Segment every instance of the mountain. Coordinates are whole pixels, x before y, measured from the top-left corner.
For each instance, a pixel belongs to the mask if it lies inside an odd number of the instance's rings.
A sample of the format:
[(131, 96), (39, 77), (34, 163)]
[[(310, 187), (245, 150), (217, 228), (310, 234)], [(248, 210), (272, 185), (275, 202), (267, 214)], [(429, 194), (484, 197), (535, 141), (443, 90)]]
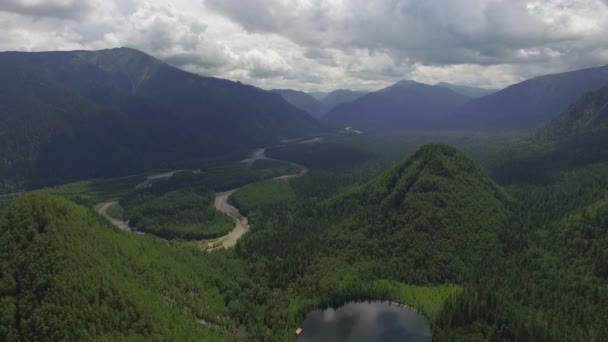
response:
[[(512, 199), (461, 152), (449, 146), (440, 144), (430, 144), (422, 147), (409, 158), (368, 182), (334, 199), (329, 212), (347, 217), (346, 223), (336, 224), (327, 237), (336, 246), (358, 246), (361, 259), (365, 259), (367, 255), (386, 258), (386, 263), (376, 271), (390, 273), (399, 268), (404, 281), (439, 283), (460, 283), (471, 278), (484, 263), (492, 258), (498, 249), (500, 232), (508, 226)], [(417, 270), (413, 274), (407, 270)]]
[(608, 86), (595, 91), (587, 93), (581, 97), (578, 101), (571, 105), (548, 124), (541, 128), (538, 132), (539, 137), (545, 140), (555, 142), (562, 142), (594, 136), (604, 136), (608, 131)]
[(329, 95), (329, 92), (309, 92), (308, 94), (310, 95), (319, 101), (323, 101), (324, 98), (328, 95)]
[(363, 96), (352, 102), (340, 104), (328, 113), (322, 120), (327, 124), (338, 127), (346, 127), (350, 126), (363, 131), (384, 131), (404, 129), (414, 129), (429, 128), (433, 126), (433, 122), (443, 118), (457, 108), (471, 99), (459, 94), (450, 89), (418, 83), (413, 81), (401, 81), (387, 88)]
[(316, 118), (320, 118), (341, 103), (351, 102), (366, 94), (365, 92), (360, 92), (349, 90), (336, 90), (329, 93), (315, 92), (317, 93), (306, 93), (289, 89), (274, 89), (270, 91), (279, 94), (282, 96), (293, 106), (303, 110)]
[(359, 98), (367, 94), (367, 92), (356, 91), (345, 89), (340, 89), (331, 92), (324, 97), (322, 101), (328, 109), (328, 111), (334, 108), (340, 104), (354, 101)]
[(0, 128), (3, 158), (0, 164), (0, 176), (5, 190), (64, 182), (85, 178), (123, 175), (153, 168), (170, 167), (183, 163), (217, 157), (275, 143), (283, 139), (316, 134), (320, 129), (319, 123), (302, 111), (288, 104), (282, 97), (248, 85), (215, 78), (203, 77), (180, 70), (136, 50), (125, 48), (96, 51), (45, 52), (32, 53), (18, 52), (0, 53), (0, 103)]
[(513, 85), (495, 93), (471, 101), (455, 111), (446, 122), (446, 127), (492, 130), (503, 130), (526, 129), (537, 127), (549, 121), (586, 92), (598, 89), (603, 86), (608, 85), (608, 66), (598, 67), (538, 77)]
[(302, 110), (306, 112), (316, 119), (322, 116), (326, 113), (326, 108), (323, 103), (307, 93), (289, 89), (274, 89), (270, 91), (272, 92), (281, 95), (285, 100), (293, 106)]
[(467, 86), (450, 84), (445, 82), (435, 84), (435, 86), (444, 87), (452, 90), (462, 95), (471, 97), (472, 98), (477, 98), (491, 94), (499, 91), (495, 89), (489, 89)]
[(504, 164), (498, 165), (493, 172), (494, 177), (504, 183), (545, 183), (549, 181), (554, 173), (558, 171), (565, 171), (589, 165), (608, 161), (608, 86), (595, 91), (587, 93), (560, 114), (549, 123), (538, 129), (524, 140), (523, 145), (511, 160), (507, 160)]
[(0, 219), (1, 266), (0, 281), (0, 341), (26, 340), (73, 341), (98, 340), (176, 340), (233, 341), (234, 337), (225, 329), (213, 328), (221, 325), (229, 329), (227, 301), (218, 291), (217, 287), (238, 288), (239, 284), (220, 275), (233, 267), (203, 258), (199, 250), (172, 246), (160, 239), (139, 236), (118, 231), (88, 208), (80, 207), (65, 199), (45, 194), (37, 193), (20, 196)]

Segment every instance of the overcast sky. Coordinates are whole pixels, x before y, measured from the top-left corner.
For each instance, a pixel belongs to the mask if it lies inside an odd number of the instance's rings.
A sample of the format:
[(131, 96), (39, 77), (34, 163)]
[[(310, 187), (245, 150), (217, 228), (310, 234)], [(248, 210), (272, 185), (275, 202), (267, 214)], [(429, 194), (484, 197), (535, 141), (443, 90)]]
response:
[(499, 88), (538, 75), (608, 64), (608, 0), (265, 0), (0, 0), (0, 50), (42, 51), (47, 50), (98, 49), (123, 46), (137, 48), (178, 67), (200, 74), (238, 80), (265, 88), (291, 88), (311, 91), (343, 88), (375, 90), (403, 79), (413, 79), (424, 83), (448, 82), (492, 88)]

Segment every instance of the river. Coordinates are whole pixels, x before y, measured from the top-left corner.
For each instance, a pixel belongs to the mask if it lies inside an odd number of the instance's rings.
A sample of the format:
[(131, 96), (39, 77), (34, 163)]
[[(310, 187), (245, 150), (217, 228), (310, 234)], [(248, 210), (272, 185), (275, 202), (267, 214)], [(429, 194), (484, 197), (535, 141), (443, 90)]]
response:
[[(223, 248), (228, 249), (234, 247), (240, 238), (249, 231), (250, 227), (247, 217), (243, 216), (238, 209), (228, 203), (230, 196), (241, 188), (237, 188), (229, 191), (217, 193), (214, 203), (215, 209), (231, 217), (235, 222), (235, 227), (228, 234), (216, 239), (201, 241), (199, 245), (204, 249), (208, 251), (213, 251)], [(280, 161), (266, 156), (264, 148), (254, 150), (247, 158), (240, 161), (250, 167), (258, 160), (271, 160)], [(276, 180), (300, 177), (307, 173), (308, 169), (300, 165), (290, 162), (282, 161), (301, 169), (299, 173), (285, 175), (273, 178)]]
[[(232, 190), (216, 193), (214, 204), (215, 209), (231, 217), (235, 221), (235, 226), (228, 234), (216, 239), (199, 241), (199, 246), (206, 251), (212, 251), (224, 248), (228, 249), (234, 247), (239, 239), (248, 232), (250, 227), (247, 218), (240, 213), (238, 209), (228, 203), (230, 196), (241, 188), (237, 188)], [(110, 207), (118, 203), (118, 200), (114, 199), (109, 201), (101, 202), (94, 206), (95, 210), (109, 221), (116, 227), (125, 231), (133, 231), (128, 222), (111, 217), (107, 212)], [(148, 176), (144, 182), (139, 183), (136, 187), (138, 189), (144, 189), (153, 186), (154, 182), (164, 179), (169, 179), (178, 172), (184, 170), (176, 170)], [(267, 157), (264, 148), (260, 148), (255, 150), (246, 158), (240, 161), (250, 167), (258, 160), (275, 160)], [(273, 178), (277, 180), (304, 176), (309, 170), (301, 165), (285, 161), (284, 162), (301, 169), (298, 173), (285, 175)], [(198, 170), (192, 172), (201, 172)]]

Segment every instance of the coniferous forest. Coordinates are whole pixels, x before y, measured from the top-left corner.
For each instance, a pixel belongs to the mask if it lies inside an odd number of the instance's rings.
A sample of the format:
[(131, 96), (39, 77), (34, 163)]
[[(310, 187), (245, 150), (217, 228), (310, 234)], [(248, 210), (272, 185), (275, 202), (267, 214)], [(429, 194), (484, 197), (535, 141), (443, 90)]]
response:
[[(133, 49), (52, 53), (0, 53), (0, 74), (13, 78), (15, 87), (0, 77), (0, 189), (6, 190), (0, 197), (0, 341), (294, 341), (294, 334), (310, 312), (356, 302), (385, 301), (407, 305), (428, 322), (435, 341), (607, 341), (608, 333), (608, 86), (601, 87), (603, 73), (576, 72), (530, 80), (472, 101), (469, 96), (445, 88), (406, 81), (335, 107), (330, 126), (293, 106), (279, 94), (238, 83), (186, 73)], [(595, 90), (586, 92), (543, 124), (516, 131), (477, 130), (437, 126), (434, 115), (416, 116), (415, 109), (445, 96), (449, 103), (434, 103), (446, 115), (449, 107), (482, 109), (516, 95), (541, 101), (532, 105), (518, 104), (517, 128), (534, 120), (520, 114), (542, 109), (545, 117), (560, 95), (586, 79)], [(418, 119), (416, 128), (431, 126), (437, 130), (414, 131), (371, 120), (364, 112), (385, 107), (387, 116), (399, 116), (404, 105), (420, 100), (406, 113)], [(370, 132), (338, 126), (356, 106), (356, 122), (368, 125)], [(506, 119), (492, 121), (484, 116), (484, 127)], [(242, 140), (226, 138), (227, 131)]]

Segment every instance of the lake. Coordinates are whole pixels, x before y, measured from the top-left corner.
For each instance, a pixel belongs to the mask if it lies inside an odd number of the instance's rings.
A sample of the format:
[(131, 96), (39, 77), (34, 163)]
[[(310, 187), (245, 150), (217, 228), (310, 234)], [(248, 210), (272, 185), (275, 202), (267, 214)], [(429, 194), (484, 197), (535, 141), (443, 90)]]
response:
[(337, 309), (315, 310), (307, 315), (302, 325), (303, 332), (297, 337), (297, 342), (314, 342), (337, 341), (344, 342), (375, 341), (379, 342), (400, 341), (432, 341), (432, 336), (428, 320), (411, 308), (399, 304), (386, 302), (351, 302)]

